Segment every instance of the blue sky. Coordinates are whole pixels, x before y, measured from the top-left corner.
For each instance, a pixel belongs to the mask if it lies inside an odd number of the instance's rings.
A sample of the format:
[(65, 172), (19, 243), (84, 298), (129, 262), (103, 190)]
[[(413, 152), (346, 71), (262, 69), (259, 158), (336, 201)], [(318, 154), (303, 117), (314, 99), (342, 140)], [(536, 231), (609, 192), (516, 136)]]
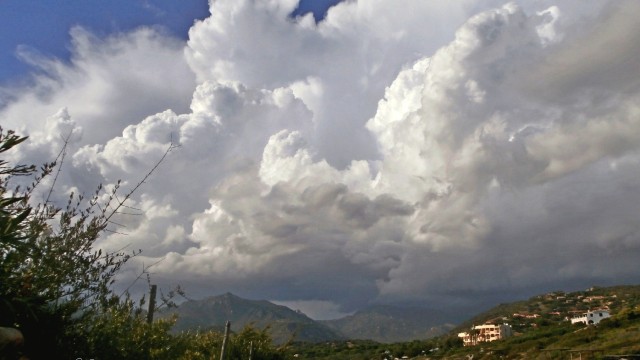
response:
[[(75, 26), (81, 26), (100, 37), (119, 32), (126, 32), (141, 26), (161, 26), (171, 35), (187, 40), (188, 31), (196, 19), (205, 19), (209, 14), (208, 0), (80, 0), (58, 1), (36, 0), (0, 0), (0, 83), (18, 80), (33, 68), (19, 59), (17, 52), (18, 47), (24, 46), (45, 56), (68, 60), (69, 54), (69, 29)], [(302, 0), (294, 15), (313, 12), (316, 19), (322, 19), (328, 8), (341, 0)]]

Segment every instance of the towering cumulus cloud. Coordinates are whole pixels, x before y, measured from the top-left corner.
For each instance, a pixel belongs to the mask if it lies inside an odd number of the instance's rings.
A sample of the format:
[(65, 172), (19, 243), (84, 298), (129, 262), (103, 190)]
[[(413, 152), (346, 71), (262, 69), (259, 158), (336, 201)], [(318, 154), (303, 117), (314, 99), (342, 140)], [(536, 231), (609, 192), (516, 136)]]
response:
[[(339, 3), (317, 25), (311, 15), (291, 19), (297, 0), (212, 0), (210, 17), (192, 26), (186, 45), (147, 29), (103, 40), (74, 28), (76, 59), (66, 66), (51, 60), (33, 60), (46, 70), (32, 88), (20, 89), (0, 110), (2, 119), (32, 135), (32, 143), (16, 156), (20, 159), (44, 159), (59, 150), (60, 138), (52, 133), (73, 134), (66, 177), (58, 193), (75, 190), (88, 191), (91, 184), (124, 179), (127, 188), (160, 158), (170, 143), (179, 144), (130, 205), (141, 209), (145, 216), (121, 218), (127, 233), (104, 236), (100, 246), (117, 249), (130, 244), (145, 251), (136, 261), (148, 264), (164, 258), (153, 270), (159, 282), (184, 284), (195, 296), (228, 291), (297, 304), (321, 317), (349, 311), (370, 302), (417, 301), (436, 307), (444, 304), (466, 306), (547, 290), (640, 280), (636, 271), (640, 250), (640, 90), (640, 25), (632, 16), (640, 11), (637, 1), (581, 2), (519, 1), (488, 8), (487, 2), (463, 1), (448, 2), (359, 0)], [(121, 95), (137, 88), (144, 94), (131, 98)]]

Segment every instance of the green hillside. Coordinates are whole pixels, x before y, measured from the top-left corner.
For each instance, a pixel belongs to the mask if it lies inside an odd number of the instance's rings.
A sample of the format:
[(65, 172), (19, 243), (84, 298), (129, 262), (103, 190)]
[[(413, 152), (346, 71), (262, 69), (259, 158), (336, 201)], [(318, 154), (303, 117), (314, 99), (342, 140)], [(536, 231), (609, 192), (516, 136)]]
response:
[[(605, 288), (592, 288), (584, 291), (570, 292), (557, 291), (533, 297), (528, 300), (499, 305), (470, 319), (446, 335), (431, 339), (406, 343), (384, 344), (360, 341), (338, 342), (296, 347), (291, 350), (298, 353), (298, 358), (315, 359), (390, 359), (406, 357), (416, 359), (563, 359), (616, 359), (615, 355), (640, 354), (640, 286), (617, 286)], [(506, 339), (464, 348), (456, 333), (487, 322), (511, 324), (515, 335)], [(573, 315), (591, 309), (608, 309), (613, 316), (597, 325), (572, 324), (569, 320)], [(627, 360), (637, 358), (632, 356), (626, 356)]]
[[(489, 322), (511, 324), (516, 336), (499, 341), (462, 349), (459, 353), (474, 354), (474, 358), (494, 358), (499, 355), (505, 358), (522, 359), (569, 359), (572, 353), (574, 357), (591, 358), (603, 358), (608, 355), (640, 353), (640, 286), (617, 286), (605, 288), (594, 287), (588, 290), (568, 293), (558, 291), (533, 297), (529, 300), (500, 305), (473, 318), (454, 331), (464, 331), (473, 325)], [(613, 317), (604, 320), (596, 326), (588, 326), (581, 324), (571, 325), (569, 319), (576, 314), (595, 309), (608, 309)]]
[(595, 287), (582, 291), (571, 292), (557, 291), (533, 297), (527, 300), (506, 304), (501, 304), (490, 310), (480, 314), (463, 323), (454, 330), (462, 331), (475, 324), (496, 321), (504, 322), (510, 324), (516, 332), (526, 331), (530, 327), (542, 324), (554, 323), (591, 309), (610, 309), (612, 314), (619, 310), (630, 307), (632, 308), (640, 305), (640, 286), (616, 286), (603, 288)]

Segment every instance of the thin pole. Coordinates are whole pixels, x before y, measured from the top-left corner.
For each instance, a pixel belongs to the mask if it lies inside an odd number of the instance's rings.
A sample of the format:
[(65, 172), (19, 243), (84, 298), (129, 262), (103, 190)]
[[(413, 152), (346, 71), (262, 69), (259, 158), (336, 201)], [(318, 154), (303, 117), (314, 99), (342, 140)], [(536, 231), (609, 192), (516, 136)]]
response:
[(151, 285), (150, 296), (148, 311), (147, 317), (147, 321), (150, 325), (153, 321), (153, 317), (154, 315), (155, 305), (156, 299), (157, 285)]
[(230, 327), (231, 326), (230, 321), (227, 321), (225, 327), (225, 329), (223, 341), (222, 345), (221, 350), (220, 360), (224, 360), (225, 359), (226, 351), (227, 344), (228, 342)]

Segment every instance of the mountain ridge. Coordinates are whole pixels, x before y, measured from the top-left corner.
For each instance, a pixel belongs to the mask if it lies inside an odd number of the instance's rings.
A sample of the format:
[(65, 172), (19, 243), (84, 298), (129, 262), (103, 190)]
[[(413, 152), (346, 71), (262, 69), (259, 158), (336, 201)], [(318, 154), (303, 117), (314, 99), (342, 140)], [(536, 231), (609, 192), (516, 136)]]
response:
[(212, 296), (199, 300), (189, 300), (181, 304), (176, 308), (162, 312), (161, 317), (167, 317), (177, 315), (177, 319), (172, 331), (177, 332), (191, 330), (207, 330), (211, 329), (222, 330), (228, 320), (231, 324), (231, 330), (236, 332), (247, 326), (251, 326), (261, 329), (269, 328), (269, 332), (275, 343), (284, 343), (290, 340), (314, 342), (344, 339), (341, 335), (310, 318), (301, 312), (293, 310), (285, 306), (274, 304), (266, 300), (253, 300), (245, 299), (230, 293), (226, 293), (218, 296)]
[[(640, 321), (640, 285), (619, 285), (610, 287), (594, 287), (581, 291), (555, 291), (533, 296), (528, 299), (501, 304), (467, 319), (456, 326), (448, 324), (427, 328), (417, 334), (397, 335), (401, 328), (413, 326), (405, 317), (413, 315), (413, 321), (423, 327), (429, 325), (423, 318), (438, 311), (421, 308), (375, 305), (340, 319), (321, 321), (321, 329), (329, 332), (308, 336), (310, 331), (298, 331), (306, 325), (310, 329), (318, 329), (310, 325), (319, 323), (302, 313), (264, 300), (246, 300), (231, 294), (194, 301), (187, 308), (200, 304), (217, 304), (219, 313), (220, 329), (226, 318), (245, 319), (255, 319), (257, 314), (262, 314), (262, 324), (252, 320), (251, 324), (289, 331), (286, 336), (280, 336), (276, 341), (281, 343), (290, 339), (299, 343), (291, 350), (300, 353), (300, 358), (327, 359), (341, 359), (342, 354), (369, 353), (390, 350), (394, 354), (415, 356), (421, 353), (430, 352), (442, 358), (457, 358), (462, 355), (482, 355), (482, 349), (488, 349), (520, 359), (536, 358), (553, 354), (553, 358), (562, 358), (568, 350), (574, 351), (587, 350), (595, 345), (612, 354), (618, 350), (628, 353), (640, 353), (640, 335), (637, 331)], [(492, 323), (508, 323), (513, 326), (514, 336), (496, 342), (475, 347), (463, 347), (457, 332), (468, 331), (471, 326)], [(611, 310), (612, 318), (603, 320), (598, 326), (574, 325), (569, 320), (573, 314), (593, 309), (607, 309)], [(399, 341), (387, 337), (388, 341), (372, 340), (384, 326), (388, 332), (399, 331), (392, 335)], [(437, 324), (448, 315), (442, 313), (430, 320)], [(348, 327), (350, 322), (355, 329), (363, 332), (350, 333)], [(250, 311), (242, 311), (242, 303), (249, 308), (257, 307)], [(240, 323), (236, 322), (235, 332), (241, 328)], [(419, 341), (401, 337), (417, 337)], [(325, 338), (326, 334), (331, 334), (331, 339)], [(303, 334), (294, 338), (291, 334)], [(223, 312), (221, 305), (228, 306)], [(320, 357), (325, 353), (329, 357)]]
[(268, 328), (275, 343), (281, 344), (291, 340), (299, 342), (319, 342), (351, 339), (358, 340), (371, 340), (384, 343), (422, 339), (442, 335), (455, 326), (447, 321), (443, 312), (416, 307), (399, 307), (388, 305), (373, 305), (340, 319), (328, 320), (315, 320), (298, 310), (293, 310), (283, 305), (278, 305), (266, 300), (248, 300), (228, 292), (217, 296), (211, 296), (198, 300), (189, 300), (181, 304), (176, 308), (163, 311), (159, 316), (166, 317), (177, 314), (177, 321), (173, 328), (174, 332), (193, 330), (214, 330), (223, 331), (226, 321), (231, 321), (231, 330), (237, 332), (247, 325), (262, 329)]
[(337, 330), (349, 339), (360, 340), (372, 340), (383, 343), (389, 343), (425, 339), (445, 334), (456, 326), (449, 322), (450, 316), (444, 312), (418, 307), (403, 307), (387, 305), (373, 305), (360, 310), (353, 314), (339, 319), (320, 321), (330, 327)]

